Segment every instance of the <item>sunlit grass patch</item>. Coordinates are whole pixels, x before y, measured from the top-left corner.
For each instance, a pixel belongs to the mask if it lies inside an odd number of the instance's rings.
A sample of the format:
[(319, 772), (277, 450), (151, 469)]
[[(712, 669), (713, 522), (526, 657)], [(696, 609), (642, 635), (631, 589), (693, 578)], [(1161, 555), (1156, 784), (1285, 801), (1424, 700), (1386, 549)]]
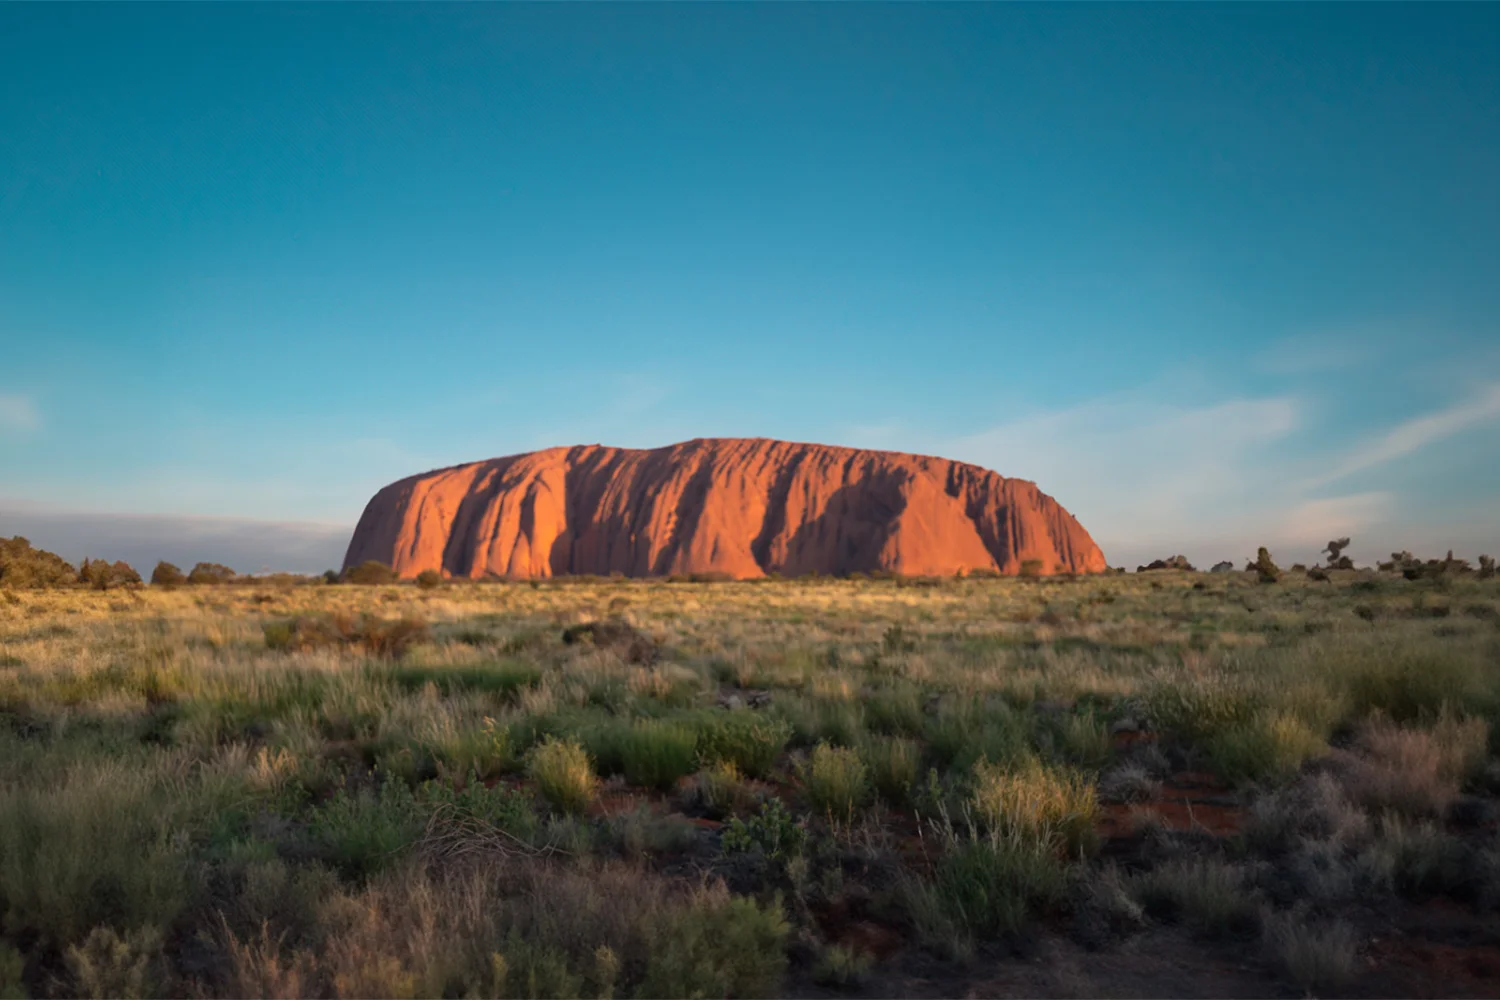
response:
[(565, 813), (581, 813), (593, 799), (597, 783), (588, 755), (580, 745), (574, 742), (562, 741), (549, 736), (533, 749), (527, 762), (527, 771), (543, 798), (554, 808)]
[(1092, 850), (1096, 846), (1098, 806), (1095, 781), (1070, 767), (1047, 765), (1032, 756), (1010, 764), (993, 764), (982, 761), (975, 765), (973, 801), (975, 812), (988, 829), (1006, 837), (1015, 837), (1074, 855)]

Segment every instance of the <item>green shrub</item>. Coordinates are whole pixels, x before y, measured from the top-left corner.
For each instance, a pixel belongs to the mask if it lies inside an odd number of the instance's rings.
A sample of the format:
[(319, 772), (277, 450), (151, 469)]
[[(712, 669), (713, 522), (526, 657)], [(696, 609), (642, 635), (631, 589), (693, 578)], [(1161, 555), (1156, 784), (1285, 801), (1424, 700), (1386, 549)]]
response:
[(1097, 840), (1096, 827), (1098, 808), (1095, 782), (1083, 774), (1068, 767), (1048, 766), (1032, 756), (1008, 767), (982, 761), (974, 767), (975, 784), (973, 804), (977, 815), (988, 829), (1001, 835), (1075, 854), (1092, 850)]
[(529, 838), (537, 830), (537, 818), (528, 796), (499, 784), (489, 787), (478, 781), (469, 781), (458, 789), (446, 781), (428, 781), (421, 787), (422, 804), (435, 811), (450, 810), (454, 818), (470, 821), (507, 832), (523, 839)]
[(1345, 641), (1327, 651), (1320, 665), (1332, 684), (1344, 689), (1355, 720), (1379, 711), (1399, 722), (1436, 717), (1445, 705), (1477, 714), (1485, 714), (1495, 706), (1496, 697), (1489, 664), (1473, 651), (1428, 641), (1395, 641), (1373, 637), (1368, 641)]
[(582, 813), (592, 801), (597, 783), (588, 754), (577, 742), (559, 740), (550, 736), (533, 749), (528, 760), (528, 773), (545, 801), (560, 812), (572, 814)]
[(786, 943), (789, 927), (778, 900), (765, 908), (752, 899), (724, 894), (703, 895), (691, 906), (674, 915), (658, 946), (646, 957), (646, 972), (637, 994), (646, 997), (778, 997), (787, 965)]
[(623, 772), (627, 780), (633, 784), (668, 790), (672, 789), (680, 779), (692, 773), (696, 765), (697, 734), (691, 729), (681, 725), (654, 721), (641, 721), (626, 729), (622, 735), (621, 751)]
[(822, 743), (814, 748), (802, 775), (807, 795), (814, 808), (834, 819), (849, 821), (855, 809), (867, 801), (869, 793), (868, 769), (855, 750)]
[(450, 695), (467, 691), (477, 691), (505, 695), (511, 695), (523, 688), (535, 686), (543, 676), (539, 667), (522, 661), (506, 660), (494, 663), (467, 664), (460, 666), (420, 666), (404, 664), (392, 667), (386, 675), (393, 683), (408, 690), (418, 690), (431, 683), (443, 694)]
[(1258, 716), (1249, 722), (1229, 726), (1213, 734), (1205, 743), (1213, 772), (1233, 785), (1288, 778), (1296, 772), (1304, 761), (1327, 751), (1327, 743), (1298, 718), (1283, 712)]
[(1236, 679), (1219, 676), (1206, 678), (1174, 678), (1155, 683), (1148, 687), (1143, 698), (1146, 712), (1154, 727), (1189, 743), (1198, 743), (1225, 729), (1251, 725), (1264, 712), (1265, 698), (1260, 691)]
[(892, 685), (876, 689), (864, 702), (867, 725), (871, 731), (882, 735), (914, 737), (922, 735), (926, 721), (920, 689), (907, 685)]
[(706, 767), (698, 773), (696, 781), (697, 798), (706, 810), (715, 817), (722, 817), (741, 811), (749, 801), (750, 793), (739, 770), (731, 761), (719, 761)]
[(41, 785), (0, 787), (0, 902), (5, 930), (12, 935), (33, 934), (54, 945), (81, 940), (94, 926), (109, 925), (122, 930), (168, 926), (192, 901), (192, 890), (186, 840), (175, 835), (174, 823), (188, 823), (184, 811), (192, 804), (191, 787), (175, 788), (175, 803), (154, 773), (118, 762), (90, 760)]
[(416, 585), (421, 589), (428, 590), (436, 588), (442, 584), (443, 580), (441, 573), (435, 570), (429, 569), (421, 572), (416, 576), (415, 581)]
[(472, 777), (481, 780), (492, 779), (510, 770), (515, 762), (508, 729), (498, 726), (493, 718), (485, 717), (479, 727), (462, 729), (426, 741), (423, 749), (432, 756), (440, 772), (450, 777), (462, 780)]
[(698, 727), (696, 750), (699, 760), (706, 764), (722, 761), (730, 762), (746, 775), (756, 778), (763, 778), (769, 775), (792, 734), (792, 726), (783, 719), (750, 710), (713, 711)]
[(920, 747), (914, 740), (876, 737), (865, 741), (861, 747), (861, 754), (866, 763), (875, 789), (882, 799), (898, 807), (908, 805), (920, 763)]
[(721, 849), (728, 855), (747, 853), (758, 850), (773, 861), (786, 859), (800, 854), (806, 839), (806, 833), (778, 798), (771, 798), (763, 803), (759, 813), (746, 821), (731, 819), (721, 838)]
[(411, 790), (401, 781), (385, 780), (377, 792), (365, 787), (353, 793), (343, 786), (316, 811), (311, 826), (330, 862), (347, 878), (360, 879), (379, 871), (417, 841), (424, 829), (425, 816)]
[(999, 763), (1021, 759), (1031, 755), (1031, 725), (1029, 720), (1004, 704), (988, 709), (972, 705), (964, 705), (948, 710), (928, 719), (926, 729), (929, 750), (938, 762), (956, 771), (967, 771), (980, 760)]
[(1097, 771), (1109, 762), (1112, 751), (1109, 728), (1091, 712), (1066, 713), (1052, 723), (1052, 734), (1057, 752), (1064, 760), (1090, 771)]
[(1214, 938), (1243, 936), (1254, 933), (1259, 928), (1259, 912), (1254, 899), (1245, 886), (1245, 874), (1242, 868), (1213, 860), (1193, 858), (1169, 861), (1150, 871), (1139, 874), (1131, 880), (1131, 889), (1148, 914), (1156, 919), (1181, 922), (1200, 936)]
[(1022, 931), (1035, 917), (1062, 903), (1067, 889), (1067, 873), (1049, 849), (1038, 843), (999, 837), (961, 842), (939, 861), (930, 891), (937, 909), (962, 930), (981, 938)]

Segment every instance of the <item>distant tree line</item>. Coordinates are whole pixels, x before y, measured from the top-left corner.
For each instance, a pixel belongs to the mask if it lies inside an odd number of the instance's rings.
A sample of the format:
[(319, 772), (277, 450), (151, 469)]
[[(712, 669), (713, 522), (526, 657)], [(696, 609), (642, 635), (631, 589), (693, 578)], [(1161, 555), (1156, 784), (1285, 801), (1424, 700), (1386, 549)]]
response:
[[(85, 559), (76, 567), (52, 552), (34, 548), (25, 537), (8, 538), (0, 538), (0, 588), (9, 590), (84, 587), (100, 590), (144, 586), (140, 573), (122, 560)], [(198, 562), (187, 573), (167, 561), (158, 562), (148, 582), (162, 588), (240, 585), (387, 585), (402, 582), (398, 573), (386, 564), (371, 560), (341, 571), (329, 570), (318, 576), (297, 574), (243, 575), (220, 563)], [(1445, 558), (1420, 560), (1407, 551), (1392, 553), (1390, 560), (1377, 563), (1380, 572), (1397, 573), (1410, 580), (1443, 578), (1448, 575), (1474, 574), (1481, 580), (1495, 577), (1495, 558), (1479, 554), (1475, 565), (1449, 551)], [(1323, 551), (1327, 565), (1293, 565), (1290, 570), (1314, 580), (1328, 580), (1328, 571), (1357, 569), (1346, 554), (1350, 538), (1331, 540)], [(1275, 583), (1284, 576), (1266, 547), (1260, 547), (1255, 559), (1247, 560), (1243, 570), (1265, 583)], [(941, 578), (906, 577), (889, 572), (849, 573), (850, 580), (888, 580), (904, 586), (936, 584)], [(1139, 573), (1169, 570), (1198, 572), (1185, 556), (1176, 555), (1136, 567)], [(668, 583), (728, 582), (731, 578), (719, 572), (672, 575), (661, 579)], [(591, 575), (561, 575), (548, 582), (584, 584), (626, 580), (618, 572), (607, 577)], [(427, 590), (442, 585), (446, 577), (434, 570), (424, 570), (411, 582)], [(1021, 565), (1019, 577), (1034, 580), (1042, 577), (1043, 563), (1030, 559)], [(999, 578), (996, 571), (975, 570), (962, 575), (969, 579)], [(1212, 567), (1211, 573), (1233, 572), (1233, 564), (1224, 560)], [(812, 582), (836, 578), (810, 573), (794, 579)], [(775, 582), (784, 579), (773, 572), (759, 582)], [(1124, 574), (1123, 567), (1104, 571)]]
[[(1376, 569), (1387, 573), (1398, 572), (1406, 579), (1413, 580), (1471, 573), (1482, 579), (1494, 578), (1496, 560), (1490, 555), (1478, 555), (1476, 568), (1467, 559), (1456, 558), (1450, 549), (1444, 559), (1419, 560), (1407, 551), (1392, 553), (1390, 561), (1377, 563)], [(1349, 536), (1329, 541), (1321, 553), (1326, 557), (1326, 564), (1309, 567), (1295, 563), (1290, 570), (1295, 573), (1303, 573), (1310, 579), (1324, 581), (1329, 580), (1328, 571), (1351, 571), (1356, 569), (1352, 559), (1344, 553), (1351, 543)], [(1268, 548), (1260, 547), (1255, 559), (1247, 560), (1243, 571), (1255, 574), (1261, 583), (1274, 583), (1282, 578), (1282, 571), (1274, 561)], [(1176, 555), (1136, 567), (1138, 573), (1166, 570), (1196, 571), (1184, 556)], [(1233, 564), (1226, 561), (1215, 565), (1211, 571), (1215, 573), (1233, 571)]]

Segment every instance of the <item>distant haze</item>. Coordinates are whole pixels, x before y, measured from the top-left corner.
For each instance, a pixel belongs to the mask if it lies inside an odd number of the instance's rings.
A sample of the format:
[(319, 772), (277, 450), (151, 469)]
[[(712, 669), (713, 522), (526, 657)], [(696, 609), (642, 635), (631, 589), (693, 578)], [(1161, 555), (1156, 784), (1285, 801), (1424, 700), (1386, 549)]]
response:
[(84, 558), (124, 559), (147, 578), (158, 560), (174, 563), (186, 572), (199, 561), (222, 563), (241, 573), (256, 573), (266, 570), (313, 574), (340, 567), (352, 530), (352, 526), (267, 522), (248, 520), (7, 510), (0, 507), (0, 537), (24, 536), (36, 547), (50, 550), (75, 563)]

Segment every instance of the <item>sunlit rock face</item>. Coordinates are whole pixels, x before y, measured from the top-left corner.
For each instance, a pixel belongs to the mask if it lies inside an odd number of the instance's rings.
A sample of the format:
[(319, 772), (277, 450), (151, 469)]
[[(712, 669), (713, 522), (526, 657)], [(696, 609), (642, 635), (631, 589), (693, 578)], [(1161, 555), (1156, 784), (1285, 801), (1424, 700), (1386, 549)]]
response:
[(563, 575), (623, 575), (721, 574), (736, 578), (884, 571), (909, 575), (947, 575), (984, 569), (1012, 575), (1033, 560), (1044, 574), (1103, 572), (1106, 558), (1085, 529), (1059, 504), (1030, 481), (1006, 478), (984, 468), (934, 457), (759, 439), (699, 439), (651, 450), (587, 446), (563, 447), (452, 467), (403, 479), (378, 491), (365, 508), (345, 556), (345, 567), (376, 559), (409, 578), (429, 569), (459, 578), (542, 578)]

